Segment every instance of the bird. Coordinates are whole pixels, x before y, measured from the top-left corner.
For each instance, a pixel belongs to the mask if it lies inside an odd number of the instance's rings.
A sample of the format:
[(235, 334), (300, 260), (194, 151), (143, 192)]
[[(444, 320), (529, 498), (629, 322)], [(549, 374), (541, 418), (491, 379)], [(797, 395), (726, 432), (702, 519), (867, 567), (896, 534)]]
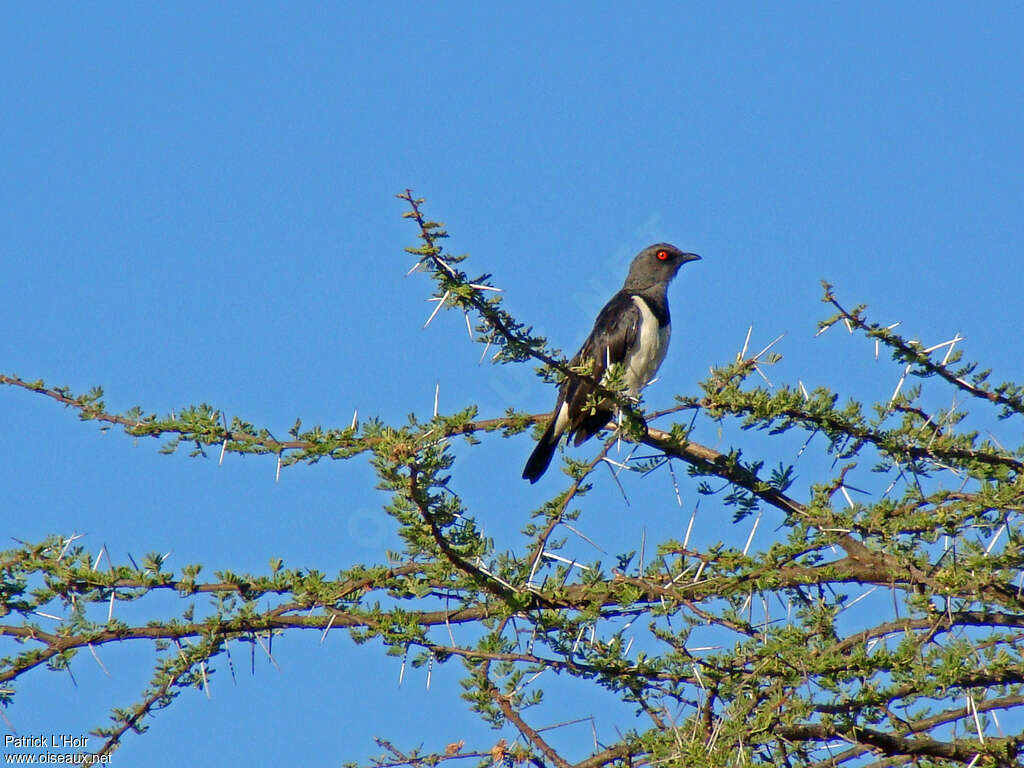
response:
[(607, 425), (617, 407), (609, 400), (601, 401), (596, 409), (588, 407), (587, 400), (612, 365), (621, 363), (627, 395), (634, 398), (653, 379), (667, 352), (671, 328), (667, 292), (668, 286), (683, 264), (702, 259), (697, 254), (684, 252), (668, 243), (656, 243), (642, 250), (633, 260), (622, 289), (613, 296), (598, 314), (592, 330), (580, 349), (569, 363), (570, 367), (591, 365), (589, 378), (566, 378), (561, 385), (552, 418), (529, 458), (522, 473), (522, 478), (535, 484), (548, 468), (560, 439), (565, 433), (577, 447)]

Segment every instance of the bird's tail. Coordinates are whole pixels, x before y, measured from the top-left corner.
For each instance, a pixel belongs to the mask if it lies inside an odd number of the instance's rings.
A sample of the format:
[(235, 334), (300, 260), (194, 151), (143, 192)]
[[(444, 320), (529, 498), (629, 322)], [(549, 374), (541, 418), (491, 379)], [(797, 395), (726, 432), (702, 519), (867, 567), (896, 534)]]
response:
[(522, 477), (532, 483), (536, 483), (539, 478), (545, 473), (552, 459), (562, 433), (554, 431), (558, 417), (554, 417), (551, 421), (530, 456), (525, 466)]

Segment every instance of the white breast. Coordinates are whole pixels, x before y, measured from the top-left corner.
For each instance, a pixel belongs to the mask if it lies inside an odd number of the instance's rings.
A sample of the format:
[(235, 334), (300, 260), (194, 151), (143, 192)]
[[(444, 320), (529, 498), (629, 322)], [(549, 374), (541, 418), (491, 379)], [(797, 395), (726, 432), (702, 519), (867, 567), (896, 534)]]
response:
[(625, 379), (631, 395), (635, 397), (654, 377), (665, 357), (669, 343), (670, 326), (659, 327), (658, 319), (653, 313), (646, 302), (638, 296), (633, 296), (632, 300), (639, 310), (641, 318), (637, 342), (625, 361)]

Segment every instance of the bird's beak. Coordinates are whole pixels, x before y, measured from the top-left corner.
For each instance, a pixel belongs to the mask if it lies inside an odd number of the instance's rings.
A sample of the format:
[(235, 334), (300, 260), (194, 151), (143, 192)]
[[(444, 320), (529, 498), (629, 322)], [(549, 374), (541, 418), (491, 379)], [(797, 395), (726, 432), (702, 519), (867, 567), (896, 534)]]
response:
[(683, 263), (700, 260), (703, 258), (696, 254), (692, 253), (683, 253)]

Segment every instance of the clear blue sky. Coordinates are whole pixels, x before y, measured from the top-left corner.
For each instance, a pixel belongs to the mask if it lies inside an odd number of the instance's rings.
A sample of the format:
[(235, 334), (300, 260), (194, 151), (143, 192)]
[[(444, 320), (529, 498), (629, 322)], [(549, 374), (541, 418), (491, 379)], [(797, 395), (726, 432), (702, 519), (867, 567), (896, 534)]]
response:
[[(283, 435), (295, 420), (341, 427), (353, 417), (429, 415), (437, 383), (442, 411), (479, 403), (483, 416), (550, 409), (554, 394), (524, 369), (480, 367), (459, 315), (442, 315), (424, 332), (430, 286), (422, 274), (404, 278), (415, 234), (394, 194), (411, 186), (454, 234), (449, 245), (505, 289), (507, 306), (567, 351), (574, 350), (639, 248), (662, 239), (705, 256), (672, 286), (673, 347), (647, 402), (663, 406), (737, 351), (750, 323), (760, 344), (785, 331), (776, 380), (849, 385), (851, 394), (888, 398), (899, 373), (835, 331), (814, 341), (821, 278), (831, 280), (847, 304), (870, 303), (875, 316), (933, 344), (961, 332), (968, 352), (1004, 378), (1024, 378), (1020, 350), (1024, 193), (1024, 9), (1012, 3), (646, 3), (624, 12), (622, 4), (521, 3), (499, 12), (480, 3), (304, 4), (238, 3), (2, 4), (0, 12), (4, 116), (0, 123), (1, 371), (81, 390), (102, 384), (111, 408), (165, 412), (200, 400)], [(355, 561), (376, 562), (394, 541), (366, 460), (287, 470), (276, 484), (272, 459), (197, 460), (157, 455), (157, 444), (83, 425), (54, 403), (21, 391), (0, 390), (0, 534), (24, 540), (79, 531), (91, 552), (105, 544), (118, 563), (151, 551), (172, 552), (168, 565), (265, 571), (271, 557), (332, 572)], [(236, 684), (222, 664), (210, 700), (193, 693), (156, 717), (147, 736), (129, 737), (114, 763), (154, 766), (221, 764), (217, 755), (252, 764), (336, 765), (375, 753), (371, 734), (434, 748), (463, 738), (476, 747), (494, 743), (457, 698), (459, 666), (435, 668), (428, 694), (423, 671), (408, 671), (400, 689), (397, 662), (334, 631), (322, 647), (314, 634), (274, 644), (281, 670), (234, 655)], [(100, 650), (110, 678), (85, 654), (75, 663), (76, 680), (40, 672), (26, 679), (8, 717), (22, 733), (85, 732), (103, 723), (109, 708), (134, 702), (149, 676), (148, 650), (110, 647)], [(531, 443), (525, 436), (465, 452), (454, 478), (483, 527), (511, 545), (529, 510), (558, 488), (557, 471), (534, 488), (517, 479)], [(678, 534), (681, 518), (662, 476), (651, 504), (626, 507), (609, 481), (586, 529), (614, 547), (616, 533), (638, 543), (642, 526)], [(633, 724), (593, 703), (601, 739)], [(703, 505), (708, 541), (728, 535), (728, 515)], [(630, 494), (648, 493), (640, 478), (628, 478)], [(692, 484), (682, 484), (686, 510), (696, 501)]]

